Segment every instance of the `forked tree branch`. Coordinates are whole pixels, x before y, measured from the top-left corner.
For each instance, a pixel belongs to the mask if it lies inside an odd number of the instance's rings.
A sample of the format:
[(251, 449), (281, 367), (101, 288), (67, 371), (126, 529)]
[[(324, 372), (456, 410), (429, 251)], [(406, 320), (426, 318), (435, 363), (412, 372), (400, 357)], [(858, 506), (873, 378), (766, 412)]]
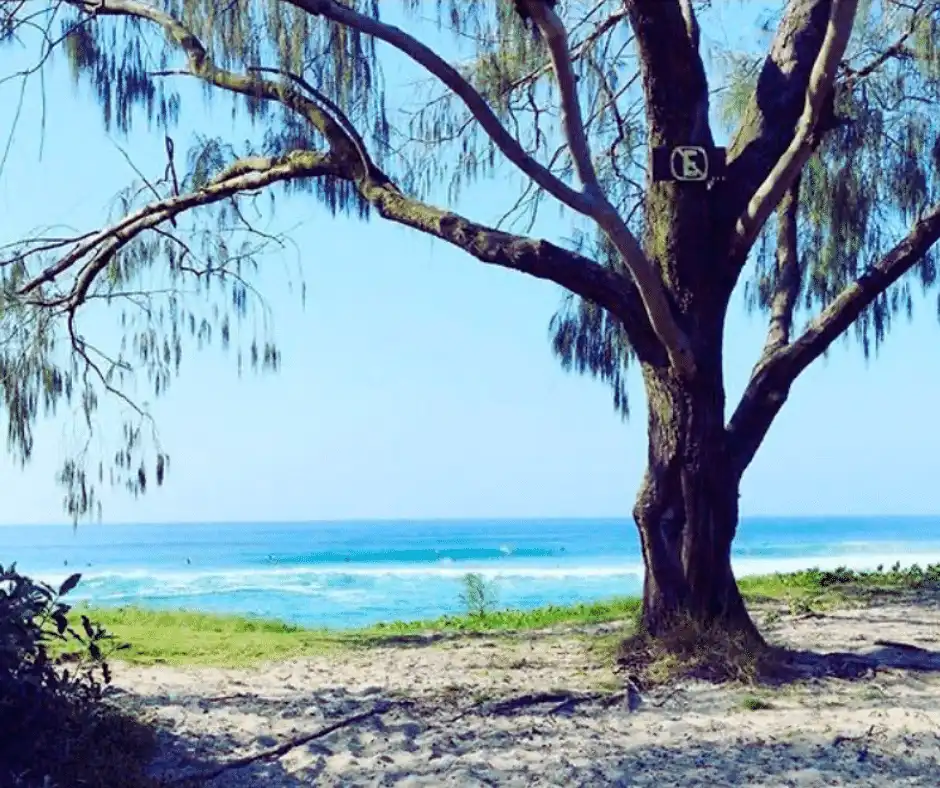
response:
[[(308, 99), (287, 85), (235, 73), (218, 68), (209, 57), (205, 47), (183, 24), (169, 14), (136, 0), (74, 0), (74, 4), (94, 13), (134, 16), (155, 22), (186, 52), (190, 73), (215, 86), (235, 92), (277, 101), (301, 115), (324, 135), (339, 159), (355, 157), (357, 167), (365, 165), (366, 172), (346, 173), (349, 180), (365, 179), (374, 183), (390, 183), (370, 162), (363, 152), (360, 140), (346, 129), (341, 119), (335, 117), (318, 101)], [(525, 152), (521, 145), (506, 131), (480, 94), (454, 69), (430, 49), (402, 31), (330, 0), (289, 0), (292, 4), (314, 15), (320, 15), (391, 44), (433, 73), (458, 95), (505, 155), (538, 184), (565, 204), (589, 216), (597, 209), (596, 202), (588, 192), (578, 192), (567, 185)], [(644, 308), (660, 336), (665, 335), (667, 347), (685, 347), (674, 337), (677, 331), (664, 297), (660, 294), (660, 303), (656, 304), (656, 290), (648, 297), (651, 286), (660, 284), (651, 270), (644, 276), (642, 269), (637, 280)], [(633, 254), (645, 261), (639, 246), (623, 224), (627, 236), (620, 239)], [(619, 283), (619, 293), (605, 299), (617, 301), (626, 289), (625, 283)], [(632, 316), (618, 315), (623, 321), (640, 325)], [(610, 210), (601, 210), (605, 220), (611, 222)], [(683, 361), (689, 356), (669, 353)], [(664, 316), (670, 321), (663, 328)]]
[(577, 89), (577, 82), (569, 52), (567, 33), (561, 19), (544, 0), (523, 0), (531, 18), (548, 44), (552, 67), (559, 85), (562, 113), (562, 127), (577, 175), (583, 186), (585, 192), (592, 200), (599, 201), (604, 200), (591, 157), (590, 147), (585, 130)]
[[(160, 25), (167, 37), (179, 45), (186, 55), (190, 74), (212, 85), (233, 92), (278, 102), (311, 123), (328, 140), (335, 169), (330, 173), (357, 183), (361, 192), (367, 184), (370, 189), (391, 187), (391, 180), (375, 166), (364, 149), (361, 137), (349, 130), (347, 120), (314, 90), (311, 98), (304, 96), (299, 89), (311, 91), (303, 79), (291, 74), (281, 74), (299, 86), (262, 79), (258, 74), (243, 75), (220, 68), (211, 60), (206, 48), (190, 30), (172, 15), (138, 0), (69, 0), (74, 5), (91, 13), (137, 17)], [(525, 153), (517, 141), (506, 132), (481, 96), (453, 69), (432, 51), (401, 31), (333, 2), (312, 1), (308, 3), (293, 3), (312, 13), (320, 13), (340, 24), (347, 24), (396, 46), (437, 75), (461, 97), (491, 134), (495, 134), (510, 159), (515, 159), (524, 172), (565, 196), (569, 193), (582, 202), (589, 202), (584, 195), (570, 188)], [(564, 287), (574, 286), (574, 292), (609, 308), (616, 304), (618, 317), (631, 327), (640, 346), (649, 345), (649, 332), (641, 315), (624, 315), (624, 310), (636, 311), (638, 307), (629, 279), (615, 272), (599, 277), (594, 268), (586, 272), (561, 272), (558, 267), (584, 264), (587, 259), (577, 255), (563, 255), (555, 248), (552, 266), (536, 266), (541, 273), (532, 275), (553, 278)], [(414, 200), (415, 209), (438, 211)], [(608, 293), (599, 293), (600, 281), (613, 289)], [(153, 213), (146, 221), (153, 226), (160, 222)], [(526, 268), (511, 264), (511, 268), (526, 272)], [(67, 267), (72, 263), (64, 260), (58, 264)], [(650, 346), (648, 356), (653, 357), (656, 353)], [(431, 233), (448, 240), (439, 232)], [(524, 239), (535, 244), (543, 243)]]
[(746, 469), (799, 374), (824, 353), (880, 295), (915, 266), (940, 238), (940, 202), (924, 212), (905, 237), (878, 262), (871, 266), (832, 301), (794, 342), (769, 353), (756, 368), (729, 423), (728, 431), (736, 468), (740, 474)]
[(55, 306), (83, 300), (95, 278), (120, 249), (141, 233), (194, 208), (217, 202), (240, 193), (299, 178), (341, 174), (330, 155), (308, 151), (294, 151), (282, 157), (254, 157), (238, 160), (202, 189), (157, 201), (129, 214), (116, 223), (96, 233), (83, 236), (68, 253), (21, 286), (18, 291), (19, 296), (28, 296), (81, 262), (82, 268), (69, 295), (50, 300), (39, 299), (44, 305)]
[(919, 15), (928, 0), (918, 0), (910, 9), (910, 18), (907, 27), (895, 41), (865, 65), (853, 70), (845, 61), (841, 64), (845, 78), (844, 84), (848, 87), (852, 87), (878, 70), (889, 61), (893, 59), (902, 59), (908, 57), (911, 53), (908, 47), (908, 42), (917, 30), (918, 25), (923, 18)]
[(635, 280), (654, 331), (663, 343), (673, 367), (682, 374), (690, 376), (695, 372), (695, 362), (688, 339), (676, 323), (662, 280), (635, 237), (601, 189), (593, 163), (580, 107), (576, 78), (573, 71), (565, 27), (551, 6), (541, 0), (524, 0), (529, 15), (547, 42), (553, 67), (561, 94), (563, 130), (576, 171), (586, 194), (591, 197), (592, 208), (588, 213), (607, 235)]
[(810, 74), (803, 111), (798, 121), (795, 134), (788, 147), (750, 199), (744, 212), (737, 220), (730, 246), (730, 257), (736, 260), (746, 256), (765, 223), (810, 158), (817, 142), (818, 127), (827, 103), (831, 98), (837, 71), (852, 32), (859, 0), (833, 0), (826, 33)]
[[(749, 204), (796, 136), (799, 120), (805, 109), (808, 86), (830, 24), (833, 0), (788, 0), (770, 48), (760, 70), (754, 90), (728, 148), (728, 167), (725, 179), (715, 184), (712, 198), (716, 239), (724, 237), (727, 250), (734, 235), (735, 226)], [(737, 258), (727, 254), (723, 272), (729, 284), (736, 282), (750, 252), (741, 245)]]
[(288, 85), (218, 69), (199, 40), (175, 18), (136, 0), (100, 0), (99, 13), (133, 16), (154, 22), (186, 52), (192, 75), (220, 88), (281, 103), (314, 125), (330, 143), (331, 151), (324, 155), (300, 150), (278, 160), (252, 158), (236, 161), (204, 189), (157, 202), (126, 217), (113, 226), (79, 240), (70, 252), (26, 284), (20, 293), (28, 295), (79, 263), (83, 264), (68, 295), (36, 301), (72, 309), (86, 298), (92, 284), (117, 251), (134, 237), (187, 210), (289, 179), (329, 175), (350, 181), (384, 218), (416, 228), (461, 248), (480, 260), (553, 281), (619, 316), (631, 334), (639, 356), (659, 364), (660, 353), (635, 288), (627, 277), (588, 259), (548, 243), (500, 232), (405, 196), (368, 157), (360, 137), (348, 131), (343, 117), (336, 118), (328, 108)]
[[(99, 232), (81, 237), (68, 254), (23, 285), (18, 293), (45, 307), (63, 307), (71, 312), (87, 300), (94, 282), (119, 250), (137, 236), (182, 213), (237, 195), (294, 179), (330, 175), (354, 181), (361, 194), (385, 219), (410, 227), (450, 243), (484, 262), (552, 281), (618, 315), (625, 315), (625, 325), (635, 338), (637, 354), (644, 360), (660, 364), (656, 342), (638, 304), (637, 294), (625, 277), (587, 258), (544, 241), (514, 235), (475, 223), (456, 213), (442, 210), (402, 194), (387, 177), (353, 179), (348, 171), (335, 169), (327, 156), (306, 151), (296, 151), (278, 159), (255, 157), (236, 161), (205, 188), (153, 202)], [(68, 293), (50, 298), (34, 294), (37, 290), (77, 265), (81, 266)]]
[[(505, 128), (479, 92), (437, 53), (399, 28), (386, 24), (332, 0), (287, 0), (310, 14), (323, 17), (389, 44), (423, 67), (439, 79), (459, 97), (502, 153), (525, 174), (547, 192), (578, 212), (597, 221), (620, 252), (637, 286), (647, 316), (657, 336), (666, 348), (670, 361), (681, 372), (689, 374), (695, 369), (688, 341), (676, 323), (660, 279), (644, 254), (638, 242), (606, 199), (600, 200), (589, 152), (584, 156), (586, 145), (575, 145), (572, 151), (585, 187), (584, 191), (577, 191), (566, 184), (547, 168), (537, 162)], [(542, 24), (548, 26), (556, 43), (551, 46), (553, 65), (562, 87), (567, 132), (584, 137), (567, 44), (567, 37), (558, 16), (546, 17), (547, 6), (535, 0), (526, 0), (539, 14)]]
[(335, 0), (285, 0), (291, 4), (314, 16), (321, 16), (338, 24), (358, 31), (390, 45), (435, 76), (460, 98), (503, 155), (547, 192), (564, 204), (581, 213), (589, 215), (591, 200), (587, 195), (569, 186), (526, 152), (520, 143), (507, 131), (481, 94), (450, 64), (430, 48), (399, 28), (382, 22)]

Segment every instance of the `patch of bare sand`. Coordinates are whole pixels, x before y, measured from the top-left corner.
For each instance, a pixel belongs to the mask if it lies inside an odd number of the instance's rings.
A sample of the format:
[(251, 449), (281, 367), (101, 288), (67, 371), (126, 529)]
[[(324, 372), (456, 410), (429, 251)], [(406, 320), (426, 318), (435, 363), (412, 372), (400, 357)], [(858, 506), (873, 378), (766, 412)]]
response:
[[(153, 768), (168, 778), (209, 771), (281, 746), (283, 754), (222, 771), (217, 778), (199, 783), (221, 788), (241, 786), (501, 785), (640, 786), (939, 786), (940, 778), (940, 605), (921, 599), (917, 604), (882, 604), (864, 609), (835, 611), (819, 618), (783, 616), (765, 630), (775, 641), (794, 648), (864, 654), (879, 665), (865, 680), (814, 679), (772, 690), (712, 686), (691, 682), (639, 698), (616, 693), (619, 683), (606, 657), (590, 646), (594, 639), (569, 633), (528, 638), (467, 639), (336, 654), (243, 670), (115, 667), (115, 683), (122, 703), (150, 710), (164, 730), (162, 752)], [(300, 746), (290, 742), (356, 715), (369, 715)], [(876, 643), (880, 640), (907, 643), (924, 651)], [(746, 703), (771, 707), (747, 710)]]

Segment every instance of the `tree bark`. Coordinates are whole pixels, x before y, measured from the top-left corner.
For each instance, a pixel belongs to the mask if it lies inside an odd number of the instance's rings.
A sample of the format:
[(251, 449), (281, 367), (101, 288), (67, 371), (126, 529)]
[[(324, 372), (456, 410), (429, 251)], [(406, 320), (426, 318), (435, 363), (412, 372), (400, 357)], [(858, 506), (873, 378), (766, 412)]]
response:
[(742, 636), (756, 645), (764, 644), (745, 607), (733, 575), (730, 559), (732, 542), (737, 529), (740, 474), (733, 463), (724, 422), (724, 394), (722, 377), (720, 326), (711, 338), (698, 337), (700, 356), (697, 375), (691, 380), (682, 379), (663, 367), (644, 366), (644, 376), (649, 412), (648, 465), (634, 511), (646, 567), (641, 624), (646, 633), (658, 638), (678, 627), (720, 628), (731, 636)]

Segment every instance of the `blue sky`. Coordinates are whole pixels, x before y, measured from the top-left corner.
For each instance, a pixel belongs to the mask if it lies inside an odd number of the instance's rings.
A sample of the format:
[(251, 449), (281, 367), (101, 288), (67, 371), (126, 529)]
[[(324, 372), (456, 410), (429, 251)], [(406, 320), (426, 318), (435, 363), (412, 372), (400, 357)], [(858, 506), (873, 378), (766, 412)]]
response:
[[(306, 197), (279, 200), (276, 223), (282, 229), (301, 223), (293, 235), (309, 293), (305, 310), (287, 287), (284, 261), (269, 257), (260, 284), (273, 310), (284, 366), (278, 375), (237, 377), (234, 358), (215, 351), (187, 353), (182, 376), (154, 407), (163, 445), (174, 459), (167, 485), (136, 501), (117, 491), (106, 497), (104, 519), (111, 522), (628, 515), (646, 454), (642, 387), (633, 380), (634, 419), (625, 425), (613, 412), (605, 385), (563, 373), (549, 351), (547, 324), (561, 293), (552, 285), (481, 265), (459, 251), (392, 225), (331, 218)], [(936, 403), (940, 402), (940, 370), (935, 295), (920, 303), (913, 322), (899, 321), (877, 360), (867, 365), (857, 347), (841, 344), (802, 377), (745, 479), (741, 503), (744, 514), (895, 514), (940, 512), (940, 485), (936, 485)], [(0, 178), (0, 208), (5, 242), (37, 226), (61, 222), (85, 229), (101, 224), (109, 199), (135, 175), (102, 129), (97, 108), (75, 91), (63, 65), (48, 73), (43, 154), (39, 159), (40, 102), (35, 91), (28, 96), (12, 153)], [(0, 455), (0, 486), (5, 492), (0, 521), (7, 523), (61, 522), (61, 493), (53, 479), (70, 425), (61, 420), (41, 424), (34, 461), (24, 470)], [(746, 316), (739, 297), (729, 318), (727, 356), (729, 402), (737, 398), (763, 340), (764, 319)], [(467, 194), (459, 208), (474, 218), (493, 222), (510, 196), (502, 184), (487, 184)], [(195, 128), (232, 128), (227, 106), (205, 111), (199, 101), (176, 137), (178, 150), (185, 149)], [(138, 135), (123, 144), (141, 169), (158, 174), (164, 160), (162, 135)], [(556, 214), (550, 209), (536, 230), (547, 237), (558, 237)], [(0, 106), (13, 106), (15, 86), (0, 86)]]

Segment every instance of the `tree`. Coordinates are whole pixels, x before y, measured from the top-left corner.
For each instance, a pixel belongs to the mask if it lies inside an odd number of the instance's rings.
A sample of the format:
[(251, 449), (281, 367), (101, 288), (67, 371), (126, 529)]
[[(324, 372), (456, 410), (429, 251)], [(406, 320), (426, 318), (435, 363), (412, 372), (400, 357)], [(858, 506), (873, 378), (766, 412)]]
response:
[[(777, 0), (766, 4), (768, 28), (776, 27), (768, 53), (725, 52), (721, 117), (735, 125), (724, 177), (693, 184), (651, 180), (651, 149), (683, 144), (713, 146), (711, 94), (699, 26), (715, 0), (568, 0), (451, 0), (434, 4), (441, 29), (471, 53), (459, 66), (380, 14), (396, 13), (417, 27), (428, 4), (369, 0), (22, 0), (3, 7), (9, 39), (33, 35), (40, 52), (24, 81), (61, 49), (77, 77), (94, 86), (106, 126), (137, 134), (142, 115), (167, 138), (166, 177), (137, 184), (125, 197), (119, 217), (100, 231), (70, 238), (39, 236), (12, 246), (5, 263), (4, 320), (16, 328), (12, 351), (4, 353), (4, 393), (14, 447), (26, 456), (38, 401), (55, 402), (81, 387), (87, 413), (95, 408), (95, 385), (121, 395), (116, 379), (142, 361), (160, 393), (179, 361), (182, 325), (201, 338), (219, 324), (224, 343), (231, 332), (228, 311), (197, 319), (171, 299), (165, 324), (150, 310), (128, 355), (97, 359), (74, 322), (91, 298), (132, 299), (128, 285), (145, 271), (163, 270), (174, 284), (189, 277), (230, 286), (234, 317), (246, 315), (252, 247), (234, 245), (225, 227), (253, 233), (241, 209), (248, 196), (280, 184), (309, 192), (330, 208), (397, 223), (461, 248), (481, 262), (552, 281), (569, 292), (551, 327), (554, 348), (564, 367), (598, 376), (613, 386), (615, 407), (626, 412), (624, 381), (631, 367), (639, 366), (648, 400), (648, 467), (634, 510), (646, 567), (642, 624), (655, 637), (687, 617), (762, 642), (737, 589), (730, 563), (741, 479), (799, 374), (852, 327), (866, 354), (882, 340), (893, 316), (910, 305), (913, 280), (934, 284), (940, 223), (940, 54), (940, 0)], [(231, 97), (265, 133), (239, 153), (223, 138), (205, 138), (190, 152), (188, 172), (178, 179), (170, 130), (185, 108), (171, 81), (184, 75), (201, 81), (210, 97)], [(725, 315), (743, 276), (750, 306), (769, 313), (768, 338), (741, 400), (727, 422), (722, 360)], [(509, 168), (523, 177), (519, 200), (503, 226), (487, 226), (430, 201), (443, 181), (455, 206), (462, 185)], [(423, 103), (406, 121), (385, 94), (381, 46), (425, 73)], [(551, 198), (575, 221), (579, 235), (565, 246), (506, 229), (522, 226)], [(75, 514), (88, 510), (94, 487), (79, 461), (63, 472)], [(130, 427), (115, 463), (134, 490), (146, 485), (147, 473), (130, 458), (141, 434)], [(70, 366), (54, 361), (53, 339), (64, 331), (70, 342)], [(277, 365), (277, 349), (252, 341), (252, 360)], [(903, 222), (907, 231), (892, 245), (889, 228)], [(812, 316), (801, 330), (794, 328), (803, 310)]]

